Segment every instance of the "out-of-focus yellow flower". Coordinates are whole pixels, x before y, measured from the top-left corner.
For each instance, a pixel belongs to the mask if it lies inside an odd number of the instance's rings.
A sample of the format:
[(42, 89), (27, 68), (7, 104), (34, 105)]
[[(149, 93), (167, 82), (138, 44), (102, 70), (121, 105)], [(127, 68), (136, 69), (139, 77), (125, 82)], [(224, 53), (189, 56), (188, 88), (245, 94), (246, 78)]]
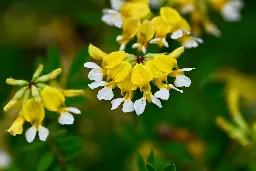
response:
[[(49, 73), (45, 75), (41, 75), (44, 66), (40, 64), (35, 72), (32, 77), (32, 79), (30, 82), (23, 80), (16, 80), (12, 78), (9, 78), (6, 80), (7, 84), (21, 87), (15, 94), (11, 100), (4, 108), (5, 112), (9, 110), (13, 107), (18, 105), (22, 106), (19, 109), (19, 115), (7, 131), (14, 136), (18, 134), (22, 134), (23, 130), (23, 125), (25, 121), (29, 122), (33, 125), (25, 132), (26, 139), (30, 144), (35, 138), (37, 131), (40, 139), (45, 142), (49, 134), (49, 130), (42, 125), (45, 116), (45, 112), (44, 107), (51, 111), (55, 111), (61, 114), (59, 118), (59, 124), (72, 124), (74, 119), (72, 115), (68, 113), (69, 111), (73, 113), (80, 113), (79, 109), (72, 107), (64, 107), (65, 97), (70, 97), (79, 96), (84, 94), (83, 90), (66, 90), (58, 89), (51, 87), (47, 85), (49, 81), (56, 79), (58, 75), (62, 72), (61, 68), (56, 69)], [(89, 49), (90, 52), (95, 58), (102, 59), (100, 56), (106, 54), (100, 51), (95, 47), (91, 46)]]
[(150, 12), (149, 6), (148, 3), (134, 2), (128, 2), (124, 3), (120, 10), (120, 12), (124, 18), (128, 19), (131, 18), (135, 17), (140, 18), (146, 17)]
[[(98, 91), (97, 98), (100, 100), (112, 100), (112, 110), (117, 108), (123, 101), (123, 112), (130, 112), (135, 111), (138, 116), (143, 113), (145, 109), (147, 101), (156, 105), (161, 108), (162, 106), (160, 99), (163, 100), (168, 100), (169, 96), (169, 91), (172, 89), (176, 90), (182, 93), (183, 91), (178, 89), (173, 85), (168, 83), (167, 78), (169, 75), (176, 78), (174, 82), (175, 85), (181, 87), (189, 87), (191, 83), (190, 79), (184, 75), (184, 71), (189, 71), (194, 68), (188, 68), (178, 69), (177, 59), (184, 51), (184, 47), (180, 47), (169, 54), (154, 54), (150, 53), (143, 56), (135, 56), (121, 51), (113, 52), (103, 57), (102, 68), (95, 63), (91, 62), (88, 62), (83, 65), (87, 68), (92, 69), (89, 73), (88, 77), (95, 82), (89, 84), (90, 89), (94, 89), (102, 86), (105, 87)], [(142, 98), (132, 101), (134, 92), (139, 88), (143, 95)], [(113, 88), (120, 88), (122, 97), (113, 99), (114, 95)], [(153, 94), (151, 90), (151, 82), (160, 89)], [(92, 72), (97, 72), (94, 70), (100, 70), (101, 74), (89, 74)], [(107, 80), (103, 80), (105, 76)]]
[(148, 42), (153, 38), (154, 34), (155, 31), (154, 26), (151, 21), (145, 20), (144, 20), (142, 24), (139, 27), (137, 31), (137, 43), (133, 44), (132, 48), (138, 48), (138, 50), (143, 52), (144, 54), (146, 53), (146, 49), (148, 45)]
[(126, 45), (129, 41), (133, 39), (137, 32), (137, 30), (140, 25), (140, 20), (137, 18), (131, 18), (127, 19), (124, 23), (123, 28), (123, 34), (118, 36), (117, 37), (116, 39), (121, 46), (120, 45), (120, 50), (124, 50), (126, 46)]

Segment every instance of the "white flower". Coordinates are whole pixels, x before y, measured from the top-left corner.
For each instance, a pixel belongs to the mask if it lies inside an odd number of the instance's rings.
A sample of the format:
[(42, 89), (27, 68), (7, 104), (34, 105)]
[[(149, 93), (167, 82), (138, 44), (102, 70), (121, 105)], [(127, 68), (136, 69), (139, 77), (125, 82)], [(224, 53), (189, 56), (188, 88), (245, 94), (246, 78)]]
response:
[(237, 21), (239, 21), (241, 18), (240, 10), (243, 8), (243, 2), (240, 0), (231, 0), (227, 3), (226, 3), (222, 9), (222, 15), (224, 18), (226, 20), (230, 22)]
[(39, 137), (40, 140), (42, 141), (46, 141), (47, 138), (49, 134), (49, 130), (46, 128), (42, 126), (38, 126), (40, 127), (38, 129), (34, 126), (30, 127), (25, 133), (25, 135), (27, 142), (29, 142), (30, 143), (34, 141), (36, 134), (37, 130), (38, 131)]
[(169, 47), (168, 43), (165, 38), (155, 38), (149, 41), (151, 42), (148, 42), (152, 44), (156, 44), (160, 43), (166, 47), (168, 48)]
[[(191, 85), (191, 81), (190, 78), (189, 78), (186, 76), (182, 74), (181, 75), (177, 75), (175, 81), (174, 80), (174, 85), (177, 87), (189, 87)], [(181, 72), (190, 71), (196, 68), (182, 68), (184, 69), (179, 69), (178, 72)]]
[(134, 109), (136, 113), (138, 116), (142, 114), (144, 112), (146, 105), (146, 99), (144, 96), (143, 98), (136, 100), (134, 104)]
[(11, 160), (10, 156), (7, 152), (2, 149), (0, 149), (0, 169), (6, 169), (10, 166)]
[(111, 100), (114, 96), (114, 94), (112, 90), (112, 87), (106, 87), (102, 88), (102, 89), (98, 91), (97, 98), (100, 100)]
[(183, 45), (184, 47), (188, 49), (193, 48), (195, 48), (199, 46), (199, 43), (201, 43), (202, 45), (203, 41), (203, 40), (199, 38), (195, 37), (191, 37), (191, 38), (184, 42)]
[(65, 109), (65, 112), (61, 113), (58, 119), (58, 122), (62, 125), (70, 125), (74, 123), (74, 118), (72, 114), (70, 113), (77, 114), (81, 114), (81, 112), (78, 108), (72, 107), (63, 108)]
[(113, 110), (117, 108), (121, 105), (122, 101), (123, 103), (124, 101), (122, 111), (125, 113), (129, 112), (133, 112), (134, 110), (134, 106), (133, 102), (129, 99), (121, 98), (116, 98), (118, 99), (113, 99), (111, 102), (112, 106), (111, 110)]

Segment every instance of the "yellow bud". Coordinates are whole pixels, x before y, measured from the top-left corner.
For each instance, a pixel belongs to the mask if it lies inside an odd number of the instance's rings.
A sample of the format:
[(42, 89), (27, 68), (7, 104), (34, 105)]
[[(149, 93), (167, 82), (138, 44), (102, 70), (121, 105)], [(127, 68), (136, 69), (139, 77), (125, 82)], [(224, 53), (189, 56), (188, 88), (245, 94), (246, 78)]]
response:
[(65, 90), (64, 89), (63, 94), (65, 97), (70, 97), (83, 96), (85, 94), (83, 90)]
[(89, 46), (89, 50), (88, 50), (91, 57), (97, 60), (102, 60), (107, 54), (98, 48), (91, 44)]
[(18, 116), (11, 126), (7, 131), (14, 136), (18, 134), (22, 134), (23, 130), (23, 125), (25, 121), (23, 117), (24, 116), (19, 115), (21, 116)]
[(23, 113), (24, 119), (32, 124), (37, 127), (41, 125), (43, 120), (45, 116), (45, 113), (43, 104), (41, 103), (36, 102), (34, 99), (28, 99), (23, 107)]
[(38, 78), (42, 72), (44, 67), (42, 64), (39, 64), (38, 68), (37, 69), (33, 75), (32, 80), (34, 80)]
[(184, 47), (182, 46), (176, 49), (172, 52), (169, 54), (167, 55), (170, 57), (177, 59), (184, 51)]
[(58, 90), (54, 88), (50, 87), (48, 87), (44, 88), (41, 92), (41, 95), (43, 103), (46, 109), (48, 109), (50, 111), (57, 111), (62, 107), (60, 106), (64, 105), (65, 99), (64, 95)]
[(17, 86), (24, 86), (29, 84), (30, 83), (24, 80), (16, 80), (12, 78), (7, 78), (6, 83), (10, 85)]
[(10, 102), (9, 100), (9, 104), (8, 102), (4, 108), (5, 113), (6, 112), (10, 110), (11, 108), (17, 104), (18, 100), (11, 100)]
[(46, 75), (41, 76), (35, 80), (36, 83), (41, 82), (45, 82), (55, 79), (61, 74), (62, 70), (63, 69), (59, 68), (54, 70), (53, 71)]
[(36, 86), (32, 85), (31, 90), (32, 96), (35, 100), (36, 102), (40, 103), (41, 101), (40, 93), (39, 92)]

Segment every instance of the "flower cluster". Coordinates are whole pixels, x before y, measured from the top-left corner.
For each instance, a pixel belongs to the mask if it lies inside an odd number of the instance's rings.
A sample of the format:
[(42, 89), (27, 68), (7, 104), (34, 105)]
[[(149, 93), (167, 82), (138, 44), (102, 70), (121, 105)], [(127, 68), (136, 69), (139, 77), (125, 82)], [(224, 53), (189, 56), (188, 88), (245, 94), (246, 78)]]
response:
[(73, 124), (74, 120), (72, 113), (77, 114), (81, 114), (80, 110), (74, 107), (65, 107), (65, 97), (72, 97), (81, 95), (84, 93), (83, 90), (64, 90), (55, 88), (48, 85), (47, 86), (47, 82), (54, 80), (62, 72), (61, 68), (54, 70), (48, 74), (44, 75), (41, 75), (43, 69), (43, 65), (39, 65), (33, 76), (31, 81), (20, 80), (16, 80), (12, 78), (7, 78), (6, 83), (13, 86), (17, 86), (21, 87), (15, 94), (8, 104), (4, 108), (5, 112), (11, 109), (12, 107), (17, 106), (19, 110), (18, 116), (11, 126), (7, 131), (13, 135), (22, 134), (23, 130), (23, 126), (25, 121), (29, 122), (32, 126), (26, 131), (25, 135), (26, 139), (29, 143), (34, 140), (37, 132), (40, 140), (45, 141), (49, 134), (49, 130), (43, 126), (43, 121), (45, 117), (45, 108), (50, 111), (56, 112), (60, 115), (58, 119), (58, 122), (63, 125), (68, 124)]
[(178, 41), (186, 48), (192, 48), (197, 47), (199, 43), (203, 43), (203, 40), (199, 38), (191, 36), (191, 28), (189, 24), (186, 19), (181, 16), (179, 12), (175, 9), (171, 7), (161, 7), (160, 11), (160, 15), (155, 15), (150, 11), (149, 2), (146, 0), (137, 0), (124, 2), (119, 0), (112, 0), (111, 3), (113, 9), (104, 9), (103, 12), (102, 20), (109, 25), (124, 29), (122, 35), (117, 36), (116, 40), (120, 45), (120, 50), (124, 50), (127, 44), (136, 36), (137, 38), (137, 43), (133, 44), (132, 47), (137, 49), (145, 54), (149, 43), (156, 44), (160, 47), (169, 47), (168, 43), (166, 39), (168, 34), (170, 34), (170, 38)]
[[(152, 54), (154, 53), (149, 53), (143, 56), (137, 56), (121, 51), (116, 51), (108, 54), (93, 45), (89, 45), (89, 53), (91, 57), (97, 60), (102, 60), (102, 64), (100, 66), (93, 62), (87, 62), (83, 65), (87, 68), (91, 69), (87, 77), (94, 82), (90, 83), (89, 86), (92, 90), (99, 87), (105, 87), (98, 91), (97, 98), (100, 100), (112, 100), (112, 110), (117, 108), (123, 101), (123, 112), (131, 112), (135, 111), (138, 116), (143, 113), (145, 109), (147, 101), (156, 104), (161, 109), (162, 105), (160, 100), (168, 100), (171, 89), (176, 90), (182, 93), (183, 91), (175, 87), (190, 87), (191, 81), (188, 77), (184, 75), (184, 71), (190, 71), (195, 68), (187, 68), (179, 69), (177, 63), (177, 59), (184, 51), (184, 47), (178, 48), (169, 54), (164, 53)], [(143, 95), (143, 96), (133, 102), (133, 95), (138, 88)], [(117, 88), (121, 90), (121, 97), (114, 99), (114, 94), (113, 89)], [(175, 78), (174, 85), (169, 83), (169, 77)], [(159, 90), (154, 93), (152, 91), (152, 86), (157, 87)]]

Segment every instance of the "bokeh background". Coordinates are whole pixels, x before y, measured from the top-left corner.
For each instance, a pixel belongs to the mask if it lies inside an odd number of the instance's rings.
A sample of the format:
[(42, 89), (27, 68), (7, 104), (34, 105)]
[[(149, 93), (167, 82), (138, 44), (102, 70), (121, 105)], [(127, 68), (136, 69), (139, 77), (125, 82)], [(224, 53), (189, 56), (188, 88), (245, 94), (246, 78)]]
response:
[[(164, 107), (160, 109), (153, 105), (147, 105), (147, 110), (138, 118), (135, 113), (124, 113), (119, 109), (111, 112), (111, 102), (99, 101), (96, 97), (97, 91), (88, 89), (87, 70), (83, 68), (83, 63), (90, 60), (87, 47), (91, 43), (107, 52), (112, 52), (119, 48), (114, 38), (120, 34), (121, 30), (108, 26), (101, 21), (102, 9), (110, 6), (108, 0), (76, 0), (12, 1), (1, 1), (0, 10), (0, 103), (2, 107), (9, 101), (15, 90), (4, 82), (9, 77), (29, 80), (39, 63), (45, 64), (45, 72), (61, 66), (64, 71), (59, 80), (62, 87), (81, 89), (85, 89), (85, 97), (68, 100), (67, 104), (79, 107), (82, 111), (81, 115), (75, 117), (75, 124), (71, 126), (58, 126), (56, 114), (48, 112), (45, 124), (50, 130), (51, 135), (46, 143), (37, 140), (31, 144), (27, 143), (23, 134), (15, 137), (9, 135), (6, 131), (13, 121), (17, 113), (13, 111), (7, 113), (1, 112), (0, 148), (7, 150), (11, 157), (11, 166), (5, 170), (14, 171), (70, 170), (87, 171), (132, 171), (137, 170), (136, 158), (139, 152), (144, 161), (149, 154), (151, 148), (160, 167), (169, 163), (175, 163), (178, 171), (256, 171), (256, 150), (248, 150), (235, 141), (229, 138), (227, 134), (217, 127), (215, 120), (218, 115), (230, 120), (230, 117), (225, 99), (225, 83), (214, 80), (213, 75), (223, 69), (233, 69), (245, 75), (256, 76), (255, 57), (255, 45), (256, 33), (255, 14), (256, 0), (245, 1), (241, 21), (232, 23), (225, 21), (219, 14), (212, 12), (211, 16), (222, 31), (222, 35), (219, 39), (208, 35), (203, 35), (204, 43), (195, 49), (187, 50), (179, 59), (179, 67), (193, 67), (197, 69), (187, 74), (192, 80), (192, 86), (186, 89), (184, 93), (172, 92), (169, 100), (163, 103)], [(241, 110), (250, 124), (256, 119), (256, 102), (249, 105), (244, 105)], [(169, 52), (178, 47), (177, 43), (170, 42), (171, 48), (161, 50)], [(161, 51), (155, 46), (150, 46), (148, 52), (157, 52)], [(134, 50), (127, 48), (128, 52), (137, 53)]]

